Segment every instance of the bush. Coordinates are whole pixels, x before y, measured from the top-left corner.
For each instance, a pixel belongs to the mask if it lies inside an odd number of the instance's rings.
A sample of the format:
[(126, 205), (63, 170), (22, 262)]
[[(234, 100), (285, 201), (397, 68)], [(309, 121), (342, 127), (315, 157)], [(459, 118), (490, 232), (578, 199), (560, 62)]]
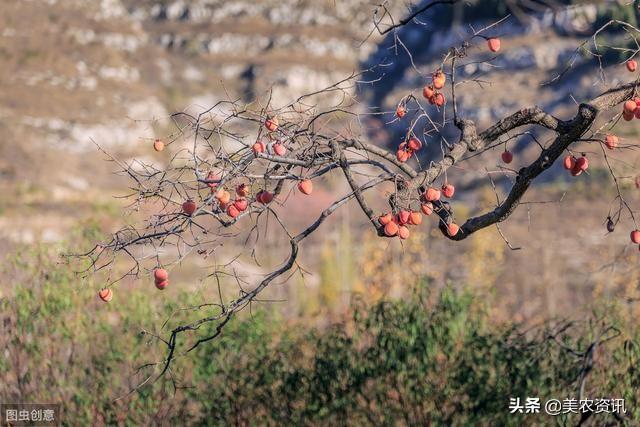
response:
[[(192, 295), (184, 293), (159, 303), (138, 289), (125, 290), (128, 298), (116, 298), (108, 305), (97, 302), (94, 286), (78, 285), (75, 277), (41, 251), (20, 256), (6, 262), (3, 277), (13, 277), (14, 289), (0, 300), (0, 315), (3, 327), (0, 364), (0, 400), (7, 402), (62, 402), (66, 424), (92, 425), (111, 424), (142, 425), (150, 424), (249, 425), (267, 424), (374, 425), (508, 425), (577, 424), (580, 416), (512, 415), (508, 412), (509, 397), (574, 398), (584, 376), (586, 397), (625, 397), (628, 420), (638, 420), (640, 337), (637, 328), (609, 314), (582, 321), (561, 321), (523, 331), (521, 325), (493, 325), (479, 298), (466, 291), (446, 289), (436, 295), (429, 292), (429, 284), (418, 285), (410, 298), (370, 304), (354, 299), (351, 318), (324, 329), (308, 327), (301, 321), (289, 326), (265, 312), (233, 320), (217, 341), (210, 342), (175, 360), (167, 377), (127, 395), (131, 389), (147, 377), (135, 369), (146, 362), (161, 361), (166, 348), (139, 330), (162, 324), (169, 312), (194, 303)], [(600, 425), (615, 421), (611, 415), (593, 414), (591, 421)], [(601, 342), (594, 352), (582, 354), (595, 341)], [(592, 359), (593, 369), (584, 369)]]

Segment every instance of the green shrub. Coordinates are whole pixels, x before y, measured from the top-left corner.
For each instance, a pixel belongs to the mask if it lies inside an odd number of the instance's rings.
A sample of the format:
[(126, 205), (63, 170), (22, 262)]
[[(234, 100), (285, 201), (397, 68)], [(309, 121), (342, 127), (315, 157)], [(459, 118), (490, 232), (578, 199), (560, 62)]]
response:
[[(307, 327), (303, 320), (288, 324), (263, 310), (251, 315), (247, 312), (230, 322), (218, 339), (200, 346), (188, 354), (175, 359), (167, 376), (128, 395), (150, 372), (135, 370), (146, 362), (162, 362), (167, 347), (141, 332), (143, 328), (154, 333), (173, 310), (199, 302), (186, 291), (165, 299), (151, 298), (139, 288), (121, 289), (109, 305), (97, 301), (93, 284), (79, 282), (77, 276), (41, 250), (5, 260), (3, 278), (11, 277), (10, 291), (0, 299), (0, 318), (2, 323), (0, 370), (0, 402), (62, 402), (65, 424), (78, 425), (122, 424), (271, 425), (534, 425), (577, 424), (579, 416), (511, 415), (508, 410), (509, 397), (576, 398), (586, 359), (580, 354), (598, 337), (602, 340), (584, 386), (586, 397), (625, 397), (629, 423), (640, 420), (638, 408), (640, 376), (637, 369), (640, 358), (640, 335), (634, 324), (614, 317), (615, 308), (602, 307), (607, 315), (581, 321), (561, 322), (535, 327), (523, 332), (521, 325), (495, 325), (489, 319), (481, 299), (467, 291), (445, 289), (437, 294), (428, 292), (429, 284), (418, 285), (409, 298), (370, 305), (355, 298), (349, 319), (326, 328)], [(598, 425), (615, 421), (609, 414), (595, 414), (591, 420)]]

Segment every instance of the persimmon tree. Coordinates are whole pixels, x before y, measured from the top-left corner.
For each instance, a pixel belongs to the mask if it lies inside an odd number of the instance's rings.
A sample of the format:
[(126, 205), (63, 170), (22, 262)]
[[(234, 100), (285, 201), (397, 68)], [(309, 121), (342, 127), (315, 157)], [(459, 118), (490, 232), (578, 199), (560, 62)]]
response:
[[(297, 257), (305, 242), (334, 212), (355, 205), (372, 232), (382, 239), (409, 239), (411, 227), (419, 227), (425, 217), (437, 222), (443, 238), (454, 242), (473, 237), (474, 233), (505, 221), (515, 211), (535, 180), (556, 163), (561, 163), (575, 179), (589, 172), (589, 163), (602, 162), (609, 172), (617, 194), (606, 216), (610, 230), (623, 221), (634, 243), (640, 243), (640, 237), (633, 210), (625, 200), (620, 182), (635, 177), (615, 175), (609, 156), (635, 148), (634, 143), (615, 136), (614, 128), (640, 116), (640, 97), (634, 57), (640, 49), (635, 41), (638, 30), (629, 23), (610, 20), (575, 50), (601, 59), (604, 47), (600, 38), (612, 28), (625, 30), (627, 45), (614, 47), (626, 57), (618, 66), (629, 70), (630, 81), (607, 89), (594, 98), (577, 103), (573, 117), (564, 120), (537, 106), (525, 106), (483, 129), (463, 112), (459, 104), (465, 84), (484, 84), (478, 77), (461, 78), (459, 70), (470, 62), (470, 52), (480, 50), (486, 53), (488, 63), (501, 53), (500, 27), (506, 18), (475, 31), (444, 53), (439, 66), (423, 76), (425, 84), (402, 96), (391, 111), (364, 109), (353, 89), (360, 84), (376, 85), (376, 80), (363, 80), (367, 72), (356, 73), (322, 90), (301, 96), (287, 105), (277, 106), (268, 99), (248, 104), (235, 100), (224, 100), (197, 114), (182, 110), (170, 116), (175, 129), (169, 134), (149, 142), (149, 146), (166, 156), (163, 167), (138, 160), (126, 163), (109, 156), (132, 182), (130, 198), (134, 208), (153, 209), (153, 214), (141, 225), (127, 225), (83, 255), (90, 261), (89, 272), (111, 270), (118, 262), (132, 265), (125, 274), (110, 278), (99, 294), (104, 301), (112, 300), (115, 286), (127, 277), (145, 280), (153, 275), (157, 289), (164, 289), (170, 284), (170, 272), (188, 256), (202, 256), (212, 261), (215, 271), (206, 278), (219, 286), (221, 276), (231, 278), (238, 283), (238, 296), (230, 301), (211, 301), (188, 310), (208, 312), (196, 320), (175, 326), (165, 336), (150, 334), (167, 346), (166, 358), (145, 367), (160, 367), (160, 376), (167, 372), (173, 359), (217, 337), (234, 315), (258, 300), (260, 294), (276, 280), (285, 282), (298, 268)], [(498, 172), (509, 178), (506, 197), (499, 197), (494, 208), (465, 219), (456, 215), (455, 200), (459, 195), (450, 168), (482, 155), (487, 164), (499, 164)], [(288, 205), (292, 191), (301, 193), (301, 197), (313, 197), (324, 176), (340, 176), (348, 190), (339, 195), (302, 229), (293, 231), (276, 209)], [(255, 282), (247, 282), (234, 266), (242, 254), (257, 264), (256, 251), (264, 239), (262, 228), (269, 219), (288, 240), (288, 253), (282, 262)], [(383, 3), (376, 11), (371, 32), (392, 37), (401, 55), (403, 43), (398, 30), (434, 7), (445, 7), (457, 1), (433, 1), (413, 9), (406, 18), (395, 19)], [(371, 117), (394, 122), (406, 128), (405, 138), (396, 146), (386, 147), (372, 143), (362, 123)], [(506, 148), (509, 142), (525, 138), (537, 147), (537, 156), (516, 170), (511, 168), (515, 154)], [(216, 264), (216, 255), (228, 241), (236, 241), (240, 254), (221, 265)], [(384, 198), (386, 210), (373, 209), (372, 199), (381, 197), (372, 190), (385, 185), (392, 188)], [(442, 148), (439, 159), (424, 156), (425, 146)], [(540, 128), (552, 136), (544, 142), (536, 138), (532, 130)], [(588, 155), (574, 149), (579, 142), (593, 146)], [(558, 79), (570, 77), (573, 62), (558, 73)], [(445, 130), (455, 129), (456, 139), (447, 138)], [(173, 144), (183, 147), (170, 153)]]

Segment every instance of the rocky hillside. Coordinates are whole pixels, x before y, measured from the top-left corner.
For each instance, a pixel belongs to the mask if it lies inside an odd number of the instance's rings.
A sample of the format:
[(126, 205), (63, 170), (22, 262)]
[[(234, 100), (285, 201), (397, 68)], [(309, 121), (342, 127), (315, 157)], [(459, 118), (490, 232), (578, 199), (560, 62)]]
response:
[[(152, 121), (180, 109), (203, 109), (224, 98), (254, 99), (273, 89), (273, 103), (283, 104), (305, 93), (321, 89), (358, 70), (385, 62), (379, 85), (362, 87), (358, 95), (367, 104), (391, 110), (399, 98), (424, 85), (425, 77), (437, 66), (446, 48), (468, 34), (470, 26), (479, 27), (510, 11), (499, 6), (481, 8), (463, 17), (455, 10), (433, 9), (416, 24), (404, 28), (399, 35), (413, 55), (415, 69), (404, 52), (391, 48), (392, 39), (369, 36), (374, 0), (170, 0), (2, 0), (0, 34), (0, 131), (0, 183), (3, 191), (0, 200), (0, 231), (14, 241), (58, 240), (81, 213), (114, 204), (111, 195), (121, 190), (125, 182), (110, 174), (114, 168), (95, 147), (94, 141), (124, 161), (136, 155), (155, 161), (149, 145), (155, 136), (167, 131)], [(486, 58), (485, 50), (473, 48), (464, 75), (487, 83), (467, 86), (461, 96), (463, 112), (485, 124), (523, 105), (540, 104), (560, 112), (573, 104), (572, 97), (581, 100), (615, 81), (600, 82), (592, 71), (541, 89), (539, 85), (553, 75), (567, 61), (589, 28), (613, 10), (610, 2), (589, 3), (535, 13), (531, 19), (511, 18), (494, 31), (503, 38), (504, 53), (488, 65), (473, 65), (474, 60)], [(379, 143), (394, 143), (403, 129), (382, 123), (377, 124), (384, 129)], [(396, 18), (407, 12), (402, 2), (392, 2)], [(576, 64), (587, 63), (582, 56)]]
[[(165, 129), (159, 129), (150, 121), (184, 108), (205, 109), (221, 99), (238, 98), (251, 99), (273, 88), (273, 103), (284, 103), (299, 95), (325, 87), (358, 69), (358, 65), (375, 47), (374, 40), (360, 47), (371, 15), (371, 6), (367, 0), (333, 1), (247, 1), (207, 0), (183, 1), (93, 0), (51, 0), (43, 1), (7, 0), (2, 2), (0, 18), (0, 86), (0, 126), (3, 136), (0, 146), (0, 173), (4, 197), (0, 204), (4, 214), (0, 219), (0, 227), (13, 241), (57, 240), (69, 225), (69, 212), (75, 213), (90, 201), (110, 202), (110, 195), (124, 183), (108, 173), (114, 169), (95, 148), (94, 141), (123, 159), (138, 155), (150, 156), (150, 141)], [(16, 212), (26, 204), (34, 207), (27, 217)]]
[(145, 136), (144, 125), (132, 126), (126, 119), (151, 119), (194, 103), (206, 106), (221, 98), (238, 95), (249, 99), (273, 86), (275, 101), (285, 101), (294, 96), (326, 86), (357, 68), (358, 60), (364, 57), (373, 44), (357, 50), (356, 43), (363, 38), (364, 23), (369, 19), (370, 9), (364, 1), (337, 2), (262, 1), (258, 5), (248, 1), (180, 1), (168, 2), (104, 0), (87, 2), (68, 0), (32, 1), (3, 1), (3, 21), (0, 48), (4, 66), (0, 72), (3, 87), (11, 87), (1, 95), (2, 120), (13, 127), (28, 126), (30, 132), (45, 133), (48, 142), (59, 148), (78, 150), (90, 147), (89, 137), (105, 144), (132, 143), (137, 136)]
[[(520, 2), (532, 8), (522, 15), (526, 6), (506, 8), (501, 14), (499, 3), (489, 0), (463, 8), (434, 8), (421, 15), (420, 21), (403, 27), (397, 35), (389, 36), (378, 44), (378, 48), (364, 61), (362, 68), (368, 69), (382, 63), (384, 67), (375, 68), (366, 75), (369, 79), (379, 81), (377, 85), (361, 85), (360, 95), (371, 105), (381, 106), (390, 113), (383, 119), (386, 139), (401, 140), (407, 129), (402, 122), (390, 123), (399, 99), (411, 92), (421, 100), (420, 88), (430, 82), (430, 74), (440, 67), (441, 61), (451, 46), (459, 47), (464, 39), (469, 41), (468, 57), (458, 63), (458, 81), (462, 83), (458, 92), (458, 98), (461, 114), (486, 126), (519, 108), (536, 105), (560, 115), (574, 114), (576, 102), (590, 99), (611, 86), (630, 79), (621, 63), (627, 58), (628, 53), (606, 49), (605, 45), (634, 47), (631, 38), (619, 28), (602, 34), (600, 40), (601, 63), (586, 49), (593, 49), (589, 44), (579, 49), (595, 30), (611, 19), (620, 19), (635, 24), (636, 18), (633, 6), (617, 1), (557, 2), (554, 8), (533, 7), (530, 2)], [(501, 24), (481, 33), (486, 36), (500, 37), (503, 43), (500, 55), (494, 55), (486, 49), (486, 41), (480, 37), (472, 37), (475, 31), (488, 26), (507, 16)], [(598, 69), (600, 64), (607, 73), (603, 76)], [(560, 7), (558, 3), (577, 3), (567, 5)]]

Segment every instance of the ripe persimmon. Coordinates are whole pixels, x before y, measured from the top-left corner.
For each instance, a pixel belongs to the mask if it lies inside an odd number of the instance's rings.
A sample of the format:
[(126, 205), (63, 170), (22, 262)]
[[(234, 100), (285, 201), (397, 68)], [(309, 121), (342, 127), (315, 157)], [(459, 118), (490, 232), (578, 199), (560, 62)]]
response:
[(422, 143), (419, 139), (415, 137), (411, 137), (408, 142), (408, 148), (413, 151), (419, 151), (422, 147)]
[(278, 129), (279, 125), (279, 123), (277, 117), (268, 117), (265, 121), (265, 126), (270, 132), (274, 132)]
[(489, 38), (487, 41), (488, 46), (491, 51), (495, 53), (499, 51), (501, 47), (501, 42), (499, 38)]
[(248, 206), (248, 202), (246, 198), (239, 198), (237, 199), (236, 199), (233, 205), (237, 209), (241, 212), (246, 210)]
[(432, 75), (433, 87), (436, 89), (442, 89), (444, 86), (446, 82), (446, 77), (444, 73), (440, 70), (438, 70)]
[(588, 168), (589, 164), (588, 160), (585, 156), (579, 157), (581, 158), (576, 159), (576, 167), (583, 171), (586, 171)]
[(605, 145), (611, 150), (615, 149), (616, 148), (619, 141), (618, 137), (615, 135), (607, 135), (605, 138)]
[(441, 93), (436, 93), (438, 94), (434, 95), (434, 103), (436, 106), (441, 107), (444, 105), (446, 101), (444, 95)]
[(429, 216), (433, 213), (434, 207), (433, 209), (433, 204), (430, 202), (428, 202), (423, 204), (422, 203), (421, 208), (422, 212), (426, 215)]
[(409, 228), (403, 225), (398, 228), (398, 237), (399, 235), (400, 239), (405, 240), (410, 237), (410, 233)]
[(297, 186), (299, 191), (306, 195), (310, 195), (312, 193), (313, 189), (313, 185), (312, 181), (308, 179), (303, 179), (305, 180), (300, 181)]
[(455, 192), (455, 187), (451, 184), (448, 183), (442, 186), (442, 193), (445, 197), (449, 198), (453, 197), (453, 196)]
[(394, 236), (398, 233), (399, 229), (398, 225), (393, 221), (391, 221), (385, 225), (384, 230), (385, 235), (389, 237), (393, 237)]
[(385, 225), (392, 221), (393, 218), (391, 214), (389, 213), (382, 215), (378, 218), (379, 223), (384, 226)]
[(576, 160), (575, 156), (571, 155), (568, 155), (564, 158), (563, 163), (563, 167), (568, 170), (572, 170), (575, 166), (576, 162)]
[(240, 214), (240, 210), (234, 205), (236, 204), (232, 204), (228, 206), (226, 210), (227, 215), (231, 217), (231, 218), (235, 218)]
[(256, 197), (259, 202), (263, 204), (269, 204), (273, 199), (274, 195), (270, 192), (265, 190), (261, 190), (257, 195)]
[(439, 200), (441, 195), (440, 190), (430, 187), (425, 191), (424, 196), (425, 200), (429, 202), (435, 201)]
[(396, 152), (396, 156), (397, 160), (403, 163), (409, 160), (411, 156), (411, 152), (403, 149), (400, 149)]
[(501, 155), (502, 161), (507, 164), (511, 163), (513, 159), (513, 155), (511, 151), (507, 150), (505, 150)]
[(424, 98), (428, 100), (429, 100), (434, 96), (435, 92), (433, 86), (425, 86), (423, 89), (422, 93)]
[(221, 205), (229, 203), (231, 196), (229, 192), (223, 188), (220, 188), (217, 192), (215, 196), (218, 201)]
[(163, 281), (168, 279), (168, 272), (163, 268), (158, 268), (154, 270), (154, 280), (157, 281)]
[(189, 199), (182, 204), (182, 209), (185, 214), (189, 216), (193, 215), (193, 214), (196, 210), (197, 206), (195, 202), (193, 200)]
[(260, 141), (256, 141), (252, 146), (252, 150), (254, 154), (264, 153), (266, 147), (265, 146), (264, 142)]
[(169, 280), (166, 280), (162, 281), (156, 281), (155, 284), (156, 288), (160, 290), (164, 290), (169, 284)]
[(422, 222), (422, 215), (419, 213), (421, 212), (413, 211), (410, 214), (408, 223), (414, 225), (420, 225)]
[(630, 233), (630, 238), (633, 243), (638, 244), (640, 243), (640, 230), (636, 230), (638, 229), (634, 230)]
[(281, 143), (278, 142), (273, 145), (273, 150), (275, 154), (281, 157), (285, 155), (287, 151), (286, 147)]
[(403, 225), (408, 223), (410, 218), (410, 212), (406, 210), (402, 210), (398, 213), (397, 217), (397, 221), (399, 225)]
[(159, 152), (164, 150), (165, 146), (164, 142), (162, 140), (158, 139), (156, 139), (153, 144), (153, 147), (155, 151)]
[(631, 59), (626, 62), (626, 66), (629, 72), (635, 72), (637, 68), (637, 61), (633, 59)]
[(632, 100), (629, 100), (625, 102), (623, 106), (623, 111), (627, 112), (628, 113), (634, 113), (637, 108), (637, 106), (636, 102)]
[(107, 302), (111, 301), (113, 294), (111, 290), (112, 289), (106, 288), (102, 289), (101, 289), (98, 294), (99, 297), (102, 301)]

